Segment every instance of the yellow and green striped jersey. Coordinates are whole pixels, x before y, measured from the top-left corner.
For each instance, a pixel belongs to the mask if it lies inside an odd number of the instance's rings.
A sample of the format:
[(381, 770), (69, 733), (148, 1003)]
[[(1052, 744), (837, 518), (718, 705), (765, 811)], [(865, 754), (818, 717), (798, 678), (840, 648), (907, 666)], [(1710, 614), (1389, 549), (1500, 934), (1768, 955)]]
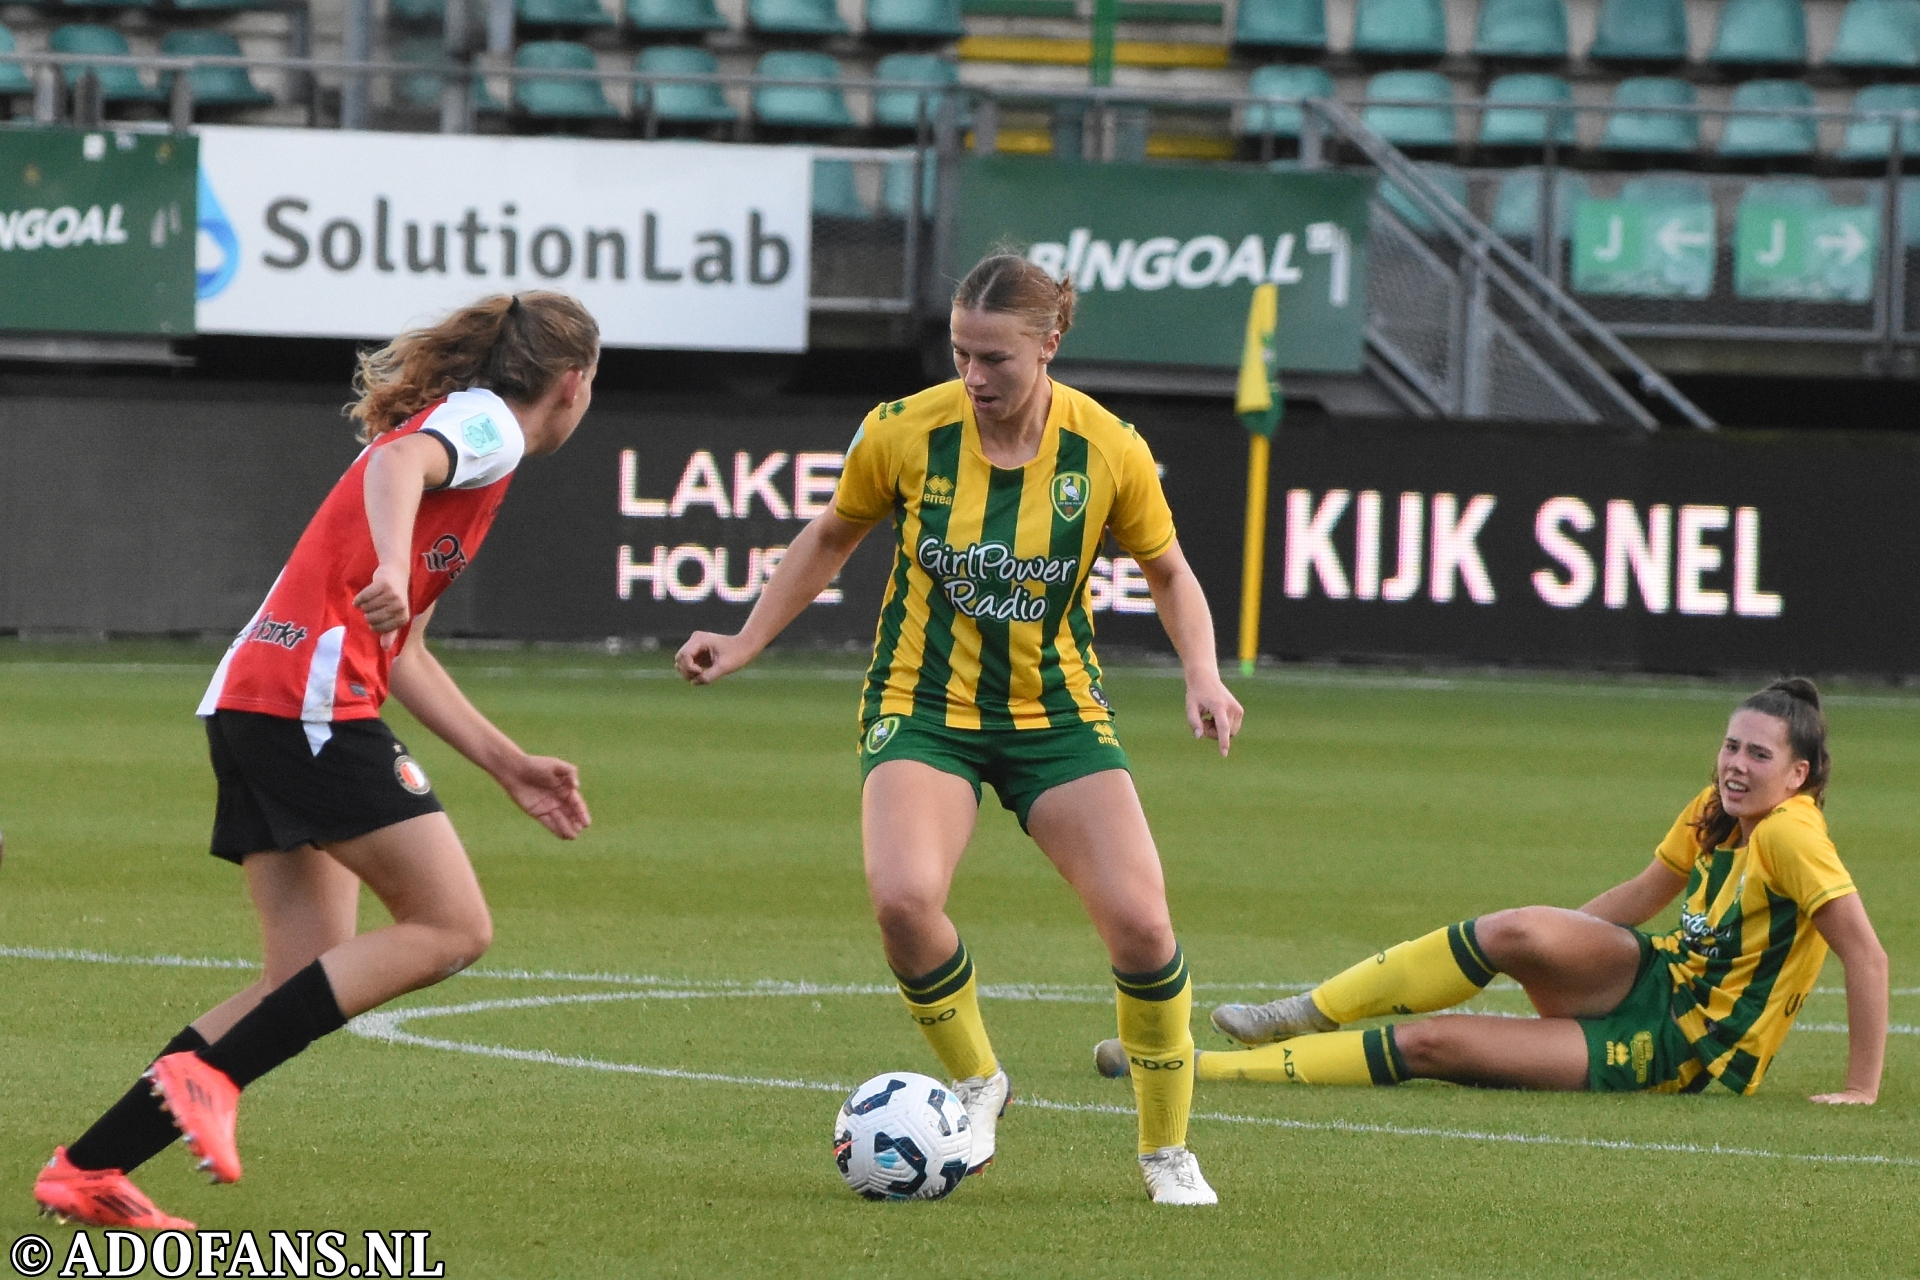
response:
[(1714, 794), (1709, 786), (1684, 810), (1655, 852), (1661, 862), (1689, 879), (1681, 905), (1681, 928), (1652, 940), (1666, 958), (1674, 985), (1671, 1012), (1701, 1064), (1689, 1064), (1673, 1087), (1685, 1090), (1703, 1070), (1738, 1092), (1753, 1093), (1817, 979), (1829, 947), (1810, 919), (1824, 904), (1857, 891), (1830, 838), (1822, 812), (1810, 796), (1794, 796), (1757, 824), (1744, 847), (1702, 850), (1693, 825)]
[(1176, 534), (1151, 452), (1139, 434), (1084, 394), (1056, 382), (1038, 454), (1019, 469), (996, 468), (983, 454), (971, 403), (958, 379), (900, 401), (883, 403), (868, 415), (850, 447), (834, 501), (839, 515), (864, 524), (892, 515), (896, 529), (896, 557), (883, 604), (862, 709), (863, 721), (886, 715), (927, 715), (954, 729), (1030, 729), (1111, 719), (1094, 650), (1086, 583), (1106, 529), (1126, 553), (1145, 561), (1166, 552)]

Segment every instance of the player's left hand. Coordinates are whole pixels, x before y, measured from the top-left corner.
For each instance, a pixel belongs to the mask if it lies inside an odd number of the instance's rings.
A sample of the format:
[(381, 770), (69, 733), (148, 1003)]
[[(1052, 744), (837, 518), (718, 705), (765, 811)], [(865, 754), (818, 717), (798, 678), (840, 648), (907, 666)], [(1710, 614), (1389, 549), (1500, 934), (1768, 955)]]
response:
[(1244, 717), (1244, 708), (1217, 677), (1209, 679), (1188, 681), (1186, 695), (1187, 719), (1197, 739), (1212, 738), (1218, 740), (1220, 755), (1224, 758), (1228, 755), (1233, 737), (1239, 733)]
[(525, 756), (497, 779), (513, 800), (529, 815), (561, 839), (572, 840), (591, 824), (591, 817), (578, 785), (579, 775), (576, 766), (557, 758), (540, 756)]
[(1839, 1105), (1875, 1105), (1878, 1096), (1862, 1090), (1850, 1088), (1839, 1092), (1811, 1096), (1810, 1101), (1820, 1104)]

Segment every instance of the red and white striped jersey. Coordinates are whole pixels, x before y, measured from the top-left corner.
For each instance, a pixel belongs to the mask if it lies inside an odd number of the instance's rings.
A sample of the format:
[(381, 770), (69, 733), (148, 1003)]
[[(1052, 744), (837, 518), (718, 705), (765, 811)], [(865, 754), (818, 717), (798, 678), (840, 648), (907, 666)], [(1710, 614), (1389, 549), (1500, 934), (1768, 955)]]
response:
[(379, 567), (364, 502), (364, 474), (374, 452), (416, 432), (433, 435), (447, 448), (450, 465), (448, 484), (423, 494), (414, 526), (409, 591), (411, 614), (416, 620), (468, 566), (489, 529), (525, 448), (522, 430), (505, 402), (489, 390), (456, 392), (379, 437), (360, 454), (321, 504), (261, 607), (223, 656), (196, 714), (204, 717), (220, 709), (254, 712), (305, 721), (316, 754), (330, 735), (324, 728), (330, 721), (376, 718), (388, 694), (391, 663), (404, 644), (413, 622), (399, 629), (385, 647), (352, 602)]

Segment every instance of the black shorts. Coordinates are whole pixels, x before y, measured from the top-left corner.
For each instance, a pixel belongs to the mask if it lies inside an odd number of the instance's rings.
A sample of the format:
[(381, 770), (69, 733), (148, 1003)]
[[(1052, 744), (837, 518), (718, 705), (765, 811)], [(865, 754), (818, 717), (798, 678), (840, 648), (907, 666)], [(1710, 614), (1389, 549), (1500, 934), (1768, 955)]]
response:
[(223, 709), (206, 718), (211, 763), (219, 786), (210, 852), (237, 865), (249, 853), (344, 841), (414, 817), (443, 811), (425, 773), (380, 719), (340, 721), (311, 729), (329, 734), (316, 754), (306, 725), (295, 719)]

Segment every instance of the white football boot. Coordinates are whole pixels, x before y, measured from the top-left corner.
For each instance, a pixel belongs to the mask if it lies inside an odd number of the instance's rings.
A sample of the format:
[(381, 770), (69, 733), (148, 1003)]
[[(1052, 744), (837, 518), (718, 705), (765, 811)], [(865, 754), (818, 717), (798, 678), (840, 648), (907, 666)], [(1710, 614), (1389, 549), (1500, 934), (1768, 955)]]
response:
[(1247, 1045), (1259, 1045), (1281, 1041), (1303, 1035), (1336, 1031), (1340, 1025), (1321, 1012), (1308, 992), (1257, 1005), (1227, 1004), (1214, 1008), (1210, 1020), (1218, 1030)]
[(953, 1083), (952, 1090), (961, 1102), (968, 1115), (972, 1138), (968, 1175), (977, 1174), (993, 1161), (995, 1155), (997, 1122), (1003, 1113), (1011, 1094), (1010, 1080), (1004, 1070), (997, 1068), (989, 1077), (973, 1076)]
[(1202, 1175), (1197, 1159), (1184, 1145), (1164, 1147), (1138, 1157), (1147, 1189), (1153, 1202), (1157, 1204), (1196, 1206), (1216, 1205), (1219, 1197)]

